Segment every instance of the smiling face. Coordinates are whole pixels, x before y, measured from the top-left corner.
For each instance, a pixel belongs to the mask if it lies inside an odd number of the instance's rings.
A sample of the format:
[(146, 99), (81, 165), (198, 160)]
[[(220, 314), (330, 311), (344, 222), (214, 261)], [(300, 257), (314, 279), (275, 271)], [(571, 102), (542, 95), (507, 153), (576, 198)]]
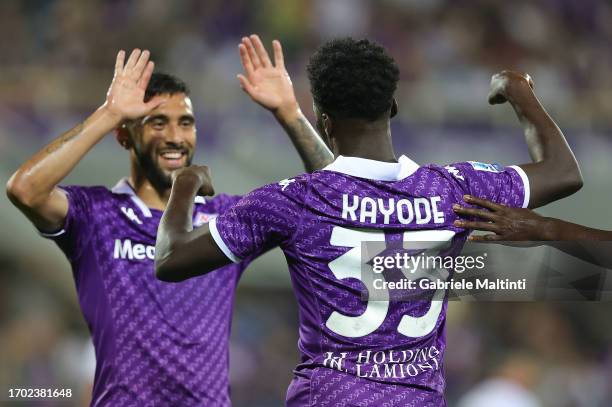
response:
[(128, 125), (130, 135), (131, 159), (135, 166), (153, 186), (159, 189), (171, 189), (171, 173), (177, 169), (190, 165), (192, 160), (196, 141), (196, 129), (192, 104), (190, 98), (182, 92), (170, 95), (162, 95), (168, 97), (167, 101), (154, 110), (148, 115)]

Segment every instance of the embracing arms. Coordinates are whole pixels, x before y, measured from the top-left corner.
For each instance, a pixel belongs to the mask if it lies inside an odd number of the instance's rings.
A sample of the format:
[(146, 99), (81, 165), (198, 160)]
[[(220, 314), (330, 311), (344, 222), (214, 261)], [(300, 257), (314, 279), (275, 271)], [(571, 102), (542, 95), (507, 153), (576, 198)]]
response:
[(591, 263), (609, 268), (612, 267), (612, 252), (608, 242), (612, 241), (612, 231), (599, 230), (554, 218), (544, 217), (529, 209), (512, 208), (496, 204), (490, 201), (468, 196), (464, 196), (465, 202), (481, 207), (468, 208), (456, 204), (453, 209), (459, 215), (465, 218), (455, 221), (455, 226), (473, 230), (492, 232), (484, 235), (469, 235), (469, 240), (474, 242), (547, 241), (551, 246), (569, 254)]
[[(612, 240), (612, 232), (592, 228), (564, 221), (559, 219), (542, 216), (531, 210), (520, 208), (513, 208), (497, 204), (490, 201), (469, 196), (465, 196), (464, 201), (469, 204), (477, 205), (485, 209), (464, 207), (457, 204), (453, 208), (456, 213), (465, 218), (455, 221), (455, 226), (468, 229), (493, 232), (493, 234), (483, 235), (471, 235), (468, 240), (475, 241), (561, 241), (578, 240), (603, 241)], [(471, 217), (476, 220), (466, 220)]]

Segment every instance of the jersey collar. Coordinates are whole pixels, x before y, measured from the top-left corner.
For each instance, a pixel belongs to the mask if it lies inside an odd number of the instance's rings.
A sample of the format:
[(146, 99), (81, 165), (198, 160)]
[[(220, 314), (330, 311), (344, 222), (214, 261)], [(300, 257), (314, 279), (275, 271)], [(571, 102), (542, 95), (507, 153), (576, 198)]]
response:
[(340, 155), (330, 164), (322, 170), (337, 172), (356, 177), (374, 180), (385, 181), (399, 181), (413, 174), (419, 167), (419, 165), (404, 155), (400, 156), (397, 163), (384, 162), (356, 157), (349, 157)]
[[(129, 183), (127, 177), (119, 180), (117, 184), (111, 189), (111, 192), (117, 194), (125, 194), (129, 195), (132, 200), (138, 207), (141, 211), (145, 217), (152, 217), (151, 211), (141, 199), (137, 195), (132, 187)], [(205, 201), (204, 197), (196, 196), (193, 203), (205, 204)]]

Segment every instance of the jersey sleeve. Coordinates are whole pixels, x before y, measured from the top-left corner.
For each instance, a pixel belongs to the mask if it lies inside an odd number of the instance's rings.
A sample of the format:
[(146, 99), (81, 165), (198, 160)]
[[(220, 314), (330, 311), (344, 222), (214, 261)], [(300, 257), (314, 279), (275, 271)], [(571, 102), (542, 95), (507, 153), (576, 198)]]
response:
[(93, 225), (92, 212), (92, 203), (89, 188), (78, 186), (61, 186), (60, 188), (65, 192), (69, 203), (66, 217), (60, 230), (52, 232), (38, 231), (42, 236), (52, 240), (57, 244), (71, 262), (80, 256), (82, 249), (86, 246), (91, 234), (91, 226)]
[(210, 233), (221, 250), (234, 262), (239, 262), (243, 259), (256, 257), (277, 246), (283, 247), (292, 241), (299, 224), (299, 216), (301, 205), (301, 199), (298, 186), (285, 190), (286, 186), (279, 184), (271, 184), (257, 189), (246, 195), (230, 208), (209, 223)]
[(529, 203), (530, 191), (528, 178), (523, 169), (517, 166), (510, 166), (504, 167), (498, 164), (492, 164), (471, 161), (446, 165), (445, 169), (458, 183), (464, 194), (469, 194), (476, 197), (486, 199), (496, 203), (512, 207), (521, 207), (526, 208)]

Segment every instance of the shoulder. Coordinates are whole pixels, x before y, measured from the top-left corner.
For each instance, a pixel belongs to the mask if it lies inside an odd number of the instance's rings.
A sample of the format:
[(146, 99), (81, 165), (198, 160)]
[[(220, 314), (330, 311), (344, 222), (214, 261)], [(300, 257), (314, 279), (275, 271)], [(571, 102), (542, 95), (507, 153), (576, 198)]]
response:
[(239, 202), (242, 196), (238, 195), (234, 195), (222, 193), (210, 198), (207, 197), (200, 202), (196, 201), (198, 207), (205, 211), (211, 212), (222, 213)]
[(497, 163), (488, 163), (473, 161), (467, 161), (463, 162), (456, 162), (444, 165), (430, 164), (424, 167), (428, 169), (439, 173), (448, 178), (449, 176), (458, 181), (465, 181), (467, 177), (470, 177), (479, 174), (492, 174), (505, 172), (507, 168)]
[(121, 199), (122, 194), (115, 194), (105, 186), (91, 186), (71, 185), (63, 186), (58, 187), (65, 192), (70, 202), (84, 202), (92, 205), (115, 200)]
[(308, 190), (308, 182), (310, 178), (310, 174), (306, 174), (280, 180), (257, 188), (247, 194), (236, 204), (235, 208), (261, 208), (262, 211), (279, 213), (285, 211), (292, 212), (301, 208), (305, 200)]

